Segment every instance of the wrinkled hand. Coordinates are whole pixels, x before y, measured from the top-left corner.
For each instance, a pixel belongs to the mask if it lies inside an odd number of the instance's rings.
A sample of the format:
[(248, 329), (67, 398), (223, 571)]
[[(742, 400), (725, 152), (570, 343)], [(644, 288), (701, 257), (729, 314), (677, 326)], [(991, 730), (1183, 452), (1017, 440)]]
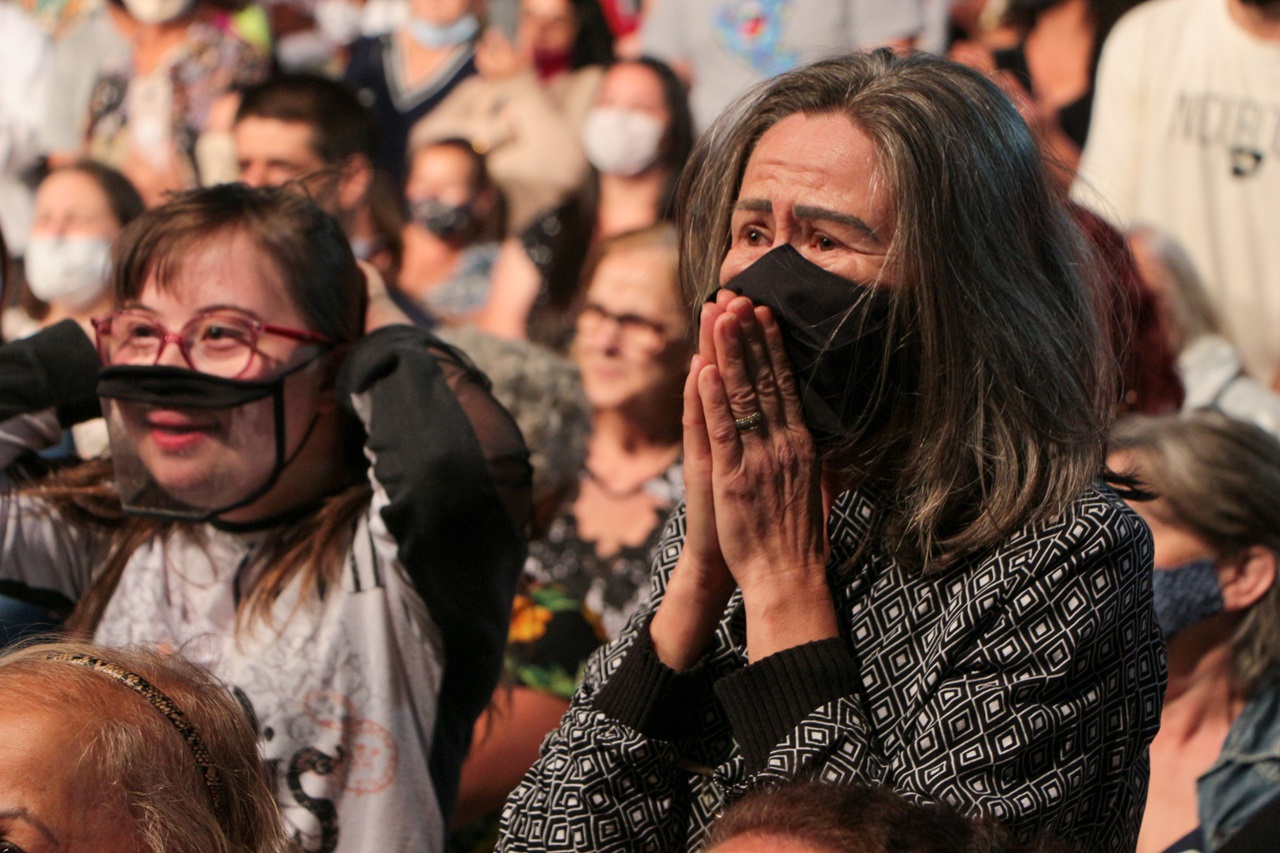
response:
[[(824, 582), (828, 548), (821, 490), (821, 468), (802, 414), (799, 397), (779, 327), (768, 308), (756, 307), (746, 297), (734, 297), (725, 302), (712, 325), (715, 361), (703, 367), (696, 380), (705, 428), (705, 449), (711, 459), (711, 480), (716, 536), (726, 565), (748, 600), (756, 595), (771, 597)], [(758, 428), (740, 432), (734, 421), (758, 413), (764, 416)]]
[(683, 473), (685, 486), (686, 528), (681, 555), (673, 571), (666, 594), (652, 622), (650, 631), (658, 657), (669, 666), (678, 670), (687, 668), (695, 662), (711, 638), (735, 586), (735, 582), (725, 563), (717, 537), (712, 489), (712, 458), (698, 385), (698, 377), (714, 356), (713, 326), (732, 294), (721, 290), (717, 302), (703, 305), (699, 326), (699, 353), (693, 357), (683, 390)]

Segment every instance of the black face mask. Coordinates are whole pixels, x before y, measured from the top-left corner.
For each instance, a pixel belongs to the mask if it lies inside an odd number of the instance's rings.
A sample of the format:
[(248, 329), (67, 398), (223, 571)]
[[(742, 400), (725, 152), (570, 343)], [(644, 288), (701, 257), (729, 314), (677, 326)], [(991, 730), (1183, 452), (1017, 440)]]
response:
[(457, 237), (471, 230), (477, 221), (469, 205), (452, 206), (434, 198), (427, 198), (412, 204), (411, 213), (413, 220), (424, 228), (437, 236), (445, 239)]
[[(156, 365), (116, 365), (102, 369), (97, 390), (108, 425), (116, 481), (124, 511), (134, 515), (190, 521), (205, 521), (252, 503), (270, 490), (307, 441), (319, 418), (315, 416), (292, 455), (286, 455), (284, 379), (313, 363), (314, 357), (267, 380), (238, 380), (219, 377), (184, 368)], [(258, 482), (235, 482), (244, 476), (231, 452), (221, 460), (215, 452), (206, 461), (211, 489), (197, 490), (186, 496), (159, 480), (139, 456), (124, 424), (125, 417), (118, 403), (135, 404), (162, 409), (227, 410), (233, 411), (266, 398), (272, 398), (271, 419), (273, 462), (269, 473), (253, 476)], [(253, 446), (254, 435), (240, 436), (242, 448)], [(229, 490), (219, 495), (218, 489)]]
[(727, 289), (749, 298), (756, 304), (769, 307), (777, 320), (791, 360), (807, 425), (817, 445), (828, 445), (855, 434), (865, 434), (881, 425), (890, 413), (892, 390), (881, 385), (899, 379), (899, 364), (885, 364), (893, 298), (886, 289), (850, 281), (813, 264), (789, 244), (770, 251), (723, 286)]

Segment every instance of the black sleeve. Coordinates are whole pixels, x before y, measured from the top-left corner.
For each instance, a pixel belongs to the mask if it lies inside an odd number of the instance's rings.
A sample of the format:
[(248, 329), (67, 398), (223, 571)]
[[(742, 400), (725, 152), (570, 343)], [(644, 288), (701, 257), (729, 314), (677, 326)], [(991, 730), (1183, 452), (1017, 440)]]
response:
[(0, 422), (21, 415), (55, 408), (60, 425), (65, 427), (101, 416), (96, 390), (100, 362), (93, 345), (76, 321), (66, 320), (33, 335), (0, 348)]
[(337, 378), (342, 402), (365, 421), (374, 478), (384, 487), (390, 502), (381, 515), (397, 543), (399, 557), (442, 633), (445, 665), (430, 767), (446, 821), (455, 802), (458, 771), (468, 749), (473, 722), (489, 702), (500, 673), (512, 601), (526, 547), (521, 528), (528, 514), (531, 474), (522, 438), (511, 417), (487, 392), (485, 378), (454, 358), (453, 351), (425, 331), (408, 326), (391, 326), (371, 332), (352, 350)]

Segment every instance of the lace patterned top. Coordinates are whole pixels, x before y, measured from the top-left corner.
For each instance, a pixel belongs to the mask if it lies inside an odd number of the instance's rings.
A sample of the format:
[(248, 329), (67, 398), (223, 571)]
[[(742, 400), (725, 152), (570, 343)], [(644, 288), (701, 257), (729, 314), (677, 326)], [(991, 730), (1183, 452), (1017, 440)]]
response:
[(118, 168), (124, 164), (132, 148), (158, 168), (164, 168), (171, 150), (177, 153), (187, 187), (195, 187), (199, 181), (195, 159), (195, 144), (207, 121), (211, 107), (221, 95), (265, 79), (269, 72), (268, 60), (255, 48), (205, 22), (197, 21), (189, 25), (184, 42), (151, 74), (137, 75), (130, 60), (101, 71), (92, 91), (89, 109), (88, 145), (91, 157)]
[(597, 544), (580, 536), (571, 498), (565, 502), (551, 523), (547, 535), (531, 543), (525, 565), (525, 588), (516, 598), (507, 653), (507, 669), (517, 684), (571, 698), (587, 658), (603, 643), (616, 638), (649, 589), (651, 560), (666, 518), (683, 496), (682, 466), (678, 460), (641, 488), (656, 500), (652, 531), (642, 544), (622, 547), (617, 553), (603, 558), (597, 552)]

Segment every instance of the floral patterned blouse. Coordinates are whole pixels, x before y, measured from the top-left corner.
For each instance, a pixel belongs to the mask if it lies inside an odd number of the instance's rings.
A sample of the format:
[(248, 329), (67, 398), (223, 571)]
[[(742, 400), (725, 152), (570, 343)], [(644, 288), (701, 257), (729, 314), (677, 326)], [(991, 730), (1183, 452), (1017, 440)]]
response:
[(624, 547), (611, 557), (598, 556), (595, 542), (580, 537), (571, 499), (563, 504), (545, 536), (531, 543), (525, 565), (525, 588), (516, 596), (508, 641), (507, 669), (516, 684), (571, 699), (587, 659), (597, 647), (616, 637), (649, 590), (651, 560), (667, 516), (683, 496), (682, 465), (677, 461), (642, 487), (657, 503), (652, 531), (641, 545)]
[(186, 187), (194, 187), (200, 182), (195, 160), (196, 141), (205, 126), (211, 108), (217, 99), (232, 90), (265, 80), (270, 68), (266, 58), (257, 49), (203, 21), (194, 21), (188, 28), (185, 41), (152, 73), (139, 76), (131, 61), (103, 69), (94, 86), (90, 100), (87, 136), (90, 156), (118, 168), (124, 164), (132, 148), (159, 168), (164, 166), (170, 149), (177, 152)]

